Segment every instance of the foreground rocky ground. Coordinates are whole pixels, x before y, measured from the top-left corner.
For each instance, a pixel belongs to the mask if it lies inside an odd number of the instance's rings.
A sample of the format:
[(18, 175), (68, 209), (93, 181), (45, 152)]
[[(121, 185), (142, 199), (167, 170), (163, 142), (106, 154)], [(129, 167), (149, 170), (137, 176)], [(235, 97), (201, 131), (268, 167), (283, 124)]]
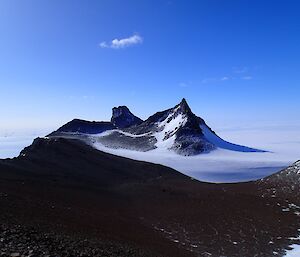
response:
[[(18, 158), (0, 161), (0, 256), (75, 256), (156, 256), (177, 257), (192, 256), (233, 257), (260, 257), (283, 256), (291, 244), (299, 243), (298, 239), (300, 224), (298, 195), (291, 191), (289, 183), (295, 179), (285, 180), (283, 176), (297, 175), (299, 170), (290, 169), (278, 176), (255, 182), (235, 184), (213, 184), (198, 182), (169, 168), (158, 165), (135, 161), (102, 153), (77, 140), (58, 139), (39, 139), (23, 151)], [(278, 188), (286, 188), (284, 192)], [(298, 185), (292, 185), (294, 190)]]
[(55, 233), (44, 233), (38, 230), (34, 227), (27, 227), (23, 225), (6, 225), (2, 224), (0, 227), (0, 256), (7, 257), (38, 257), (42, 256), (47, 257), (70, 256), (78, 257), (80, 256), (84, 257), (103, 256), (111, 257), (116, 256), (152, 256), (147, 253), (129, 246), (124, 245), (113, 242), (97, 240), (98, 241), (92, 241), (85, 238), (78, 238), (65, 235), (65, 236)]

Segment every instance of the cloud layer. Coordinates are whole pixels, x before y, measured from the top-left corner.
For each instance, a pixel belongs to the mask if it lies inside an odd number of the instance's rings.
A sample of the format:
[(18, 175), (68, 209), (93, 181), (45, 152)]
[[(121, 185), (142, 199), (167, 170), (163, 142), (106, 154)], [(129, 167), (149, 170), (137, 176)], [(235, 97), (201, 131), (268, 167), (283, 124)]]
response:
[(118, 39), (114, 39), (110, 42), (107, 43), (106, 41), (101, 42), (99, 45), (101, 48), (111, 48), (116, 49), (125, 48), (134, 45), (140, 44), (143, 42), (143, 38), (140, 36), (136, 34), (133, 35), (127, 38)]

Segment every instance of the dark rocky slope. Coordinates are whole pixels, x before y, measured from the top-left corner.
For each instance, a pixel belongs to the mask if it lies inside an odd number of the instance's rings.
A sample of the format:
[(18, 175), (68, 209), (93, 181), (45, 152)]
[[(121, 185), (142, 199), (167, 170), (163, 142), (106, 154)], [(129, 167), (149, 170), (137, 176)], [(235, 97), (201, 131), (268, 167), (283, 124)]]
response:
[(110, 122), (106, 122), (102, 121), (98, 122), (94, 121), (89, 121), (78, 119), (73, 119), (73, 120), (67, 123), (61, 127), (57, 130), (51, 133), (49, 136), (53, 136), (64, 135), (64, 133), (75, 133), (90, 134), (94, 134), (101, 133), (105, 131), (115, 129), (116, 127)]
[(9, 256), (14, 253), (26, 256), (172, 256), (254, 257), (284, 256), (284, 249), (296, 241), (290, 238), (297, 236), (300, 221), (295, 211), (283, 211), (289, 195), (272, 197), (268, 195), (260, 182), (232, 184), (212, 184), (196, 181), (172, 169), (159, 165), (136, 161), (100, 152), (79, 141), (60, 138), (38, 139), (29, 147), (24, 149), (19, 157), (0, 161), (0, 218), (1, 222), (0, 233), (0, 255)]
[(256, 182), (262, 192), (264, 196), (275, 197), (279, 197), (283, 199), (288, 199), (300, 205), (300, 161), (296, 161), (295, 163), (288, 167), (272, 175), (265, 178), (261, 179)]

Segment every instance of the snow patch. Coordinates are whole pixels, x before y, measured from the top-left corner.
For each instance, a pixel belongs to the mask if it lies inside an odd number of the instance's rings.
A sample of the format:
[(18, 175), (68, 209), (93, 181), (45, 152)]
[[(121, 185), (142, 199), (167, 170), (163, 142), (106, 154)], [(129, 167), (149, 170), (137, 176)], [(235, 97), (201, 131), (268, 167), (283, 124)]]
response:
[(205, 124), (199, 124), (200, 127), (203, 133), (205, 138), (211, 143), (215, 145), (216, 147), (233, 151), (244, 152), (262, 152), (262, 151), (257, 149), (251, 148), (244, 146), (231, 143), (224, 140), (211, 131), (211, 129)]
[[(290, 250), (286, 250), (286, 254), (283, 256), (288, 257), (299, 257), (300, 255), (300, 245), (298, 244), (293, 244), (288, 247), (293, 248)], [(288, 239), (295, 240), (300, 240), (300, 234), (298, 237), (294, 238), (290, 238)], [(298, 229), (298, 232), (300, 232), (300, 229)]]
[(175, 133), (180, 127), (184, 126), (187, 120), (188, 119), (181, 114), (177, 115), (176, 117), (172, 119), (172, 115), (174, 115), (172, 112), (165, 120), (159, 123), (158, 124), (158, 128), (164, 128), (160, 131), (155, 133), (154, 135), (157, 141), (158, 142), (154, 145), (158, 148), (165, 149), (170, 149), (174, 144), (176, 137)]
[(113, 130), (116, 131), (119, 133), (129, 137), (136, 138), (147, 136), (151, 136), (153, 134), (150, 132), (142, 134), (134, 134), (126, 132), (119, 130)]
[[(300, 245), (296, 244), (291, 244), (293, 245), (288, 246), (292, 248), (292, 250), (286, 250), (286, 254), (283, 256), (288, 257), (299, 257), (300, 255)], [(300, 239), (299, 237), (298, 239)]]

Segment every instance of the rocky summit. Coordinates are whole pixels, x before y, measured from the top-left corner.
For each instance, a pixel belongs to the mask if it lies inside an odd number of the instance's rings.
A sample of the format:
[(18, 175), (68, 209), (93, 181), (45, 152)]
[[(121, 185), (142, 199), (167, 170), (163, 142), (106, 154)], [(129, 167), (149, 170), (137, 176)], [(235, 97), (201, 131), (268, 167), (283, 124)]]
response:
[(129, 107), (123, 106), (118, 106), (120, 107), (115, 107), (112, 109), (112, 113), (111, 122), (115, 127), (120, 128), (126, 128), (132, 126), (137, 125), (143, 122), (141, 119), (132, 114), (128, 108)]

